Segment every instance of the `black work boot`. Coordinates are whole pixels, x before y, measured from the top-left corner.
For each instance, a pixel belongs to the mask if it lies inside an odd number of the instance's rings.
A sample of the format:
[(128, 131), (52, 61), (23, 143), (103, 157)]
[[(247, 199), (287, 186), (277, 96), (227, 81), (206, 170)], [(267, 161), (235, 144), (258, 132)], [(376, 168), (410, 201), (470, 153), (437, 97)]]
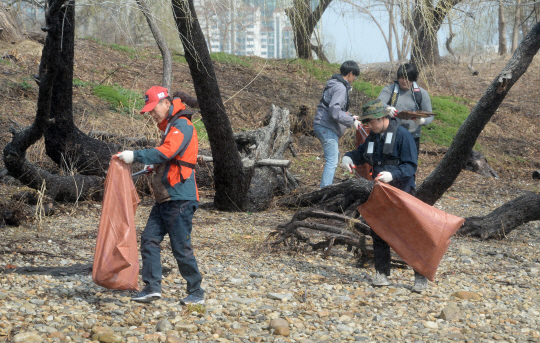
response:
[(426, 288), (427, 290), (428, 282), (428, 281), (426, 277), (415, 271), (415, 280), (414, 285), (411, 290), (416, 293), (422, 293)]

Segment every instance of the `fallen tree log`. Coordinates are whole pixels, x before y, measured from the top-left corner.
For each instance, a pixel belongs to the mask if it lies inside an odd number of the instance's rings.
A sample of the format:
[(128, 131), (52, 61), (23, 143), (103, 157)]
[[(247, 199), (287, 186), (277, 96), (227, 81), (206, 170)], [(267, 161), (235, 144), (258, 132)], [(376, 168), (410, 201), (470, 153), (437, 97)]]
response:
[[(246, 158), (242, 160), (245, 168), (249, 168), (267, 166), (277, 167), (284, 168), (288, 168), (292, 162), (289, 160), (263, 159), (259, 160), (251, 160)], [(213, 158), (210, 156), (202, 155), (198, 155), (197, 158), (205, 162), (213, 162)]]
[(486, 177), (493, 177), (497, 180), (499, 178), (497, 173), (491, 167), (488, 163), (485, 157), (480, 153), (472, 150), (468, 158), (464, 169), (467, 170), (472, 171)]
[(540, 220), (540, 194), (531, 193), (524, 195), (504, 204), (489, 214), (482, 217), (478, 216), (466, 218), (464, 225), (458, 231), (458, 235), (465, 235), (477, 237), (484, 239), (496, 238), (501, 239), (506, 237), (506, 235), (519, 226), (530, 221)]
[(344, 181), (336, 183), (320, 189), (304, 194), (293, 194), (280, 200), (279, 205), (283, 206), (296, 208), (301, 207), (312, 207), (338, 213), (346, 213), (355, 212), (357, 207), (368, 199), (375, 182), (357, 178), (351, 178)]
[[(495, 170), (492, 169), (487, 160), (482, 154), (476, 151), (471, 151), (466, 161), (465, 165), (463, 169), (471, 171), (487, 177), (493, 177), (497, 179), (499, 178)], [(439, 149), (434, 151), (421, 150), (420, 154), (434, 155), (437, 156), (446, 154), (447, 149)]]
[[(360, 220), (336, 213), (321, 210), (305, 209), (297, 212), (293, 217), (290, 222), (278, 225), (278, 228), (270, 233), (263, 242), (275, 249), (281, 244), (288, 248), (300, 248), (302, 243), (310, 247), (314, 250), (323, 250), (323, 258), (327, 258), (333, 246), (340, 245), (346, 245), (349, 252), (354, 248), (354, 253), (360, 260), (360, 264), (364, 264), (369, 258), (373, 257), (373, 248), (366, 245), (366, 236), (370, 234), (370, 227)], [(402, 266), (407, 265), (404, 261), (393, 253), (393, 262)], [(318, 242), (311, 242), (317, 234), (322, 235), (323, 240)], [(323, 220), (324, 223), (311, 221), (312, 219)]]

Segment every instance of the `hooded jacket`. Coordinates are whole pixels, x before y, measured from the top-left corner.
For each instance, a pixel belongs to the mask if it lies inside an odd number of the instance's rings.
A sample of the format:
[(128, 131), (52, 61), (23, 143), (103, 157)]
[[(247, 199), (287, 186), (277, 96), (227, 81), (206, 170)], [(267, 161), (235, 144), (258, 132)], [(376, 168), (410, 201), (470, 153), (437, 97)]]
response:
[[(172, 109), (166, 119), (158, 125), (159, 129), (164, 132), (164, 136), (161, 145), (156, 148), (134, 151), (134, 160), (149, 165), (153, 164), (155, 168), (152, 177), (152, 187), (155, 199), (159, 203), (174, 200), (199, 200), (198, 191), (195, 178), (195, 171), (194, 167), (197, 162), (198, 146), (197, 133), (189, 117), (180, 115), (174, 122), (170, 122), (176, 114), (185, 109), (185, 105), (178, 98), (174, 98), (172, 104)], [(188, 167), (190, 164), (194, 168)]]
[[(333, 131), (338, 137), (342, 136), (347, 128), (353, 126), (354, 122), (354, 118), (348, 113), (348, 94), (351, 88), (348, 82), (339, 74), (334, 74), (327, 84), (323, 91), (322, 100), (318, 105), (316, 114), (314, 118), (314, 125), (321, 125)], [(324, 105), (326, 101), (328, 105)]]

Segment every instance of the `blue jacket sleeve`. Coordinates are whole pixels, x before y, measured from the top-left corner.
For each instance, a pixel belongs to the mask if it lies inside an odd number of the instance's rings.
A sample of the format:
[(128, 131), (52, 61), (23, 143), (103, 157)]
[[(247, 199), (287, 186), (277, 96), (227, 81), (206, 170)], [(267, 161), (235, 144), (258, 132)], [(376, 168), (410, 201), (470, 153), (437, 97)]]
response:
[(364, 144), (359, 145), (357, 149), (346, 153), (345, 156), (350, 157), (355, 165), (361, 165), (366, 163), (363, 154), (364, 156), (365, 145), (368, 143), (364, 143)]

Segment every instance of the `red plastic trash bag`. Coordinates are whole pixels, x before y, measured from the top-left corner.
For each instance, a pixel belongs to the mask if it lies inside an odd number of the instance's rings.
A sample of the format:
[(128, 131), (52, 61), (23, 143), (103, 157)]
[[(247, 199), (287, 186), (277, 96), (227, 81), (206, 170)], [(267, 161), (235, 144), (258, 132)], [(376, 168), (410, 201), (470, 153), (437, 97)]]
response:
[[(368, 180), (372, 181), (373, 179), (371, 173), (372, 168), (369, 164), (365, 163), (365, 164), (356, 166), (356, 170), (357, 176), (359, 176)], [(369, 129), (364, 129), (365, 133), (364, 135), (360, 130), (356, 130), (356, 139), (355, 146), (357, 149), (359, 145), (364, 144), (368, 134), (370, 133), (370, 129), (368, 128)]]
[(450, 238), (464, 224), (465, 219), (441, 211), (396, 188), (383, 183), (377, 182), (374, 187), (368, 201), (358, 207), (359, 212), (376, 234), (389, 244), (392, 249), (408, 264), (415, 270), (432, 281), (441, 260), (450, 245)]
[(130, 165), (123, 162), (118, 159), (112, 158), (110, 164), (105, 183), (105, 191), (93, 265), (93, 279), (95, 283), (106, 288), (122, 290), (139, 290), (138, 284), (139, 266), (135, 223), (134, 218), (137, 206), (140, 201), (132, 180)]

